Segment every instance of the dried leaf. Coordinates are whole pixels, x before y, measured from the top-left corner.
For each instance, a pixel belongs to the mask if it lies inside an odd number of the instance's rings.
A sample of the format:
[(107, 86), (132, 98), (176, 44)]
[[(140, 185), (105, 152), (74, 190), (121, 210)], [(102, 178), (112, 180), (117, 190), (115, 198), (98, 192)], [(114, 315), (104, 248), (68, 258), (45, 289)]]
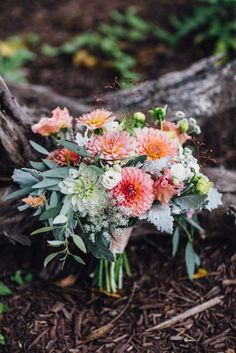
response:
[(100, 328), (94, 330), (88, 335), (79, 342), (77, 343), (80, 344), (84, 344), (92, 341), (105, 336), (113, 329), (113, 324), (109, 323), (105, 325), (100, 327)]
[(207, 276), (208, 275), (208, 271), (205, 269), (200, 267), (198, 270), (198, 272), (193, 275), (193, 279), (199, 279)]
[(61, 288), (64, 288), (72, 285), (76, 282), (77, 278), (78, 277), (74, 275), (70, 275), (62, 279), (55, 282), (53, 283), (57, 286)]
[(95, 57), (90, 54), (85, 50), (80, 50), (76, 52), (73, 57), (73, 62), (74, 66), (78, 67), (83, 66), (84, 66), (91, 69), (95, 68), (97, 64), (97, 60), (96, 57)]

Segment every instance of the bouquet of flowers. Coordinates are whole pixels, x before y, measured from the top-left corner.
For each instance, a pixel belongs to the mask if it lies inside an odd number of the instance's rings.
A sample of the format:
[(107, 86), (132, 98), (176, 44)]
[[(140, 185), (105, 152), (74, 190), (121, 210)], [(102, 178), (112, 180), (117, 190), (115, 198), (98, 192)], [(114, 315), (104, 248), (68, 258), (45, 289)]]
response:
[(135, 222), (139, 220), (146, 220), (154, 225), (160, 232), (173, 234), (173, 256), (178, 249), (180, 230), (188, 236), (185, 254), (188, 275), (191, 279), (200, 262), (193, 248), (193, 237), (195, 230), (202, 230), (197, 221), (197, 214), (203, 209), (212, 210), (221, 204), (221, 195), (214, 187), (212, 182), (200, 171), (200, 166), (194, 154), (193, 134), (200, 134), (201, 130), (194, 118), (187, 119), (182, 111), (176, 113), (175, 122), (166, 121), (166, 107), (157, 107), (149, 111), (150, 119), (140, 112), (136, 112), (127, 116), (117, 116), (112, 112), (102, 109), (98, 109), (74, 119), (70, 115), (67, 108), (61, 109), (59, 107), (52, 111), (52, 117), (42, 119), (32, 127), (32, 131), (43, 136), (51, 136), (55, 147), (51, 152), (33, 141), (29, 141), (35, 150), (44, 156), (41, 161), (30, 161), (31, 168), (24, 168), (15, 170), (12, 177), (21, 189), (9, 195), (8, 199), (21, 198), (22, 204), (17, 208), (21, 211), (31, 208), (33, 212), (31, 216), (38, 217), (43, 224), (42, 228), (36, 230), (31, 234), (48, 233), (48, 245), (55, 250), (45, 260), (44, 265), (57, 258), (63, 266), (69, 256), (79, 263), (84, 264), (83, 253), (90, 252), (97, 260), (97, 266), (92, 274), (94, 287), (107, 292), (115, 292), (122, 288), (123, 270), (130, 276), (130, 269), (125, 249)]

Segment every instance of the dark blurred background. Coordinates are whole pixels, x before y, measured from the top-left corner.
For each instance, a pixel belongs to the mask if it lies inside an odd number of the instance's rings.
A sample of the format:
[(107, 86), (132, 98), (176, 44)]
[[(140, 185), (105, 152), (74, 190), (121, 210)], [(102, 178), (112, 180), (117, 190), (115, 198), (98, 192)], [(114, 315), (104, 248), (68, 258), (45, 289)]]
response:
[(185, 68), (198, 59), (217, 53), (223, 53), (225, 60), (236, 54), (236, 41), (235, 37), (236, 29), (236, 2), (232, 0), (208, 0), (204, 1), (196, 0), (127, 0), (89, 0), (43, 0), (39, 1), (25, 0), (6, 0), (0, 2), (0, 73), (8, 80), (27, 82), (51, 86), (58, 92), (68, 96), (83, 97), (104, 91), (108, 87), (115, 86), (119, 88), (127, 87), (138, 82), (155, 78), (166, 72)]

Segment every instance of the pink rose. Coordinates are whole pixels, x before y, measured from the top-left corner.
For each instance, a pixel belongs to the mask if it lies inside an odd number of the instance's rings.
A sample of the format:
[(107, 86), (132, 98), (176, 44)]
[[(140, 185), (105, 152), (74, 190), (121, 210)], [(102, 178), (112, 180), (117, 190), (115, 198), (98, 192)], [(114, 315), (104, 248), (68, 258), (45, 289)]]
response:
[(47, 136), (58, 132), (62, 129), (67, 128), (72, 128), (72, 122), (73, 118), (71, 117), (67, 108), (62, 109), (58, 107), (52, 111), (52, 117), (48, 118), (41, 118), (40, 121), (32, 126), (32, 131), (39, 134), (43, 136)]

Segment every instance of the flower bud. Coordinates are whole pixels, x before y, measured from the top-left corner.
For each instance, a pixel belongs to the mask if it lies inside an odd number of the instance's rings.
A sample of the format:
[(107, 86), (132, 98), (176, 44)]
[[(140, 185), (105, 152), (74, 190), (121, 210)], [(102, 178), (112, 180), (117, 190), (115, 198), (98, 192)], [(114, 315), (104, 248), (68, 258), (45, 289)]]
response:
[(213, 186), (214, 185), (213, 182), (209, 181), (209, 179), (205, 177), (200, 177), (197, 182), (196, 187), (195, 187), (197, 192), (201, 195), (207, 195), (209, 191)]
[(197, 123), (196, 119), (191, 117), (189, 119), (189, 123), (191, 126), (195, 126)]
[(136, 121), (138, 122), (142, 122), (143, 123), (144, 122), (146, 118), (144, 114), (141, 112), (135, 112), (133, 116)]
[(175, 115), (176, 115), (177, 118), (182, 119), (180, 118), (185, 118), (185, 113), (181, 111), (177, 111)]
[(187, 119), (182, 119), (179, 123), (179, 125), (178, 123), (180, 133), (186, 133), (188, 131), (189, 127), (189, 123)]
[(197, 124), (194, 128), (194, 132), (199, 135), (200, 133), (201, 135), (201, 129)]

